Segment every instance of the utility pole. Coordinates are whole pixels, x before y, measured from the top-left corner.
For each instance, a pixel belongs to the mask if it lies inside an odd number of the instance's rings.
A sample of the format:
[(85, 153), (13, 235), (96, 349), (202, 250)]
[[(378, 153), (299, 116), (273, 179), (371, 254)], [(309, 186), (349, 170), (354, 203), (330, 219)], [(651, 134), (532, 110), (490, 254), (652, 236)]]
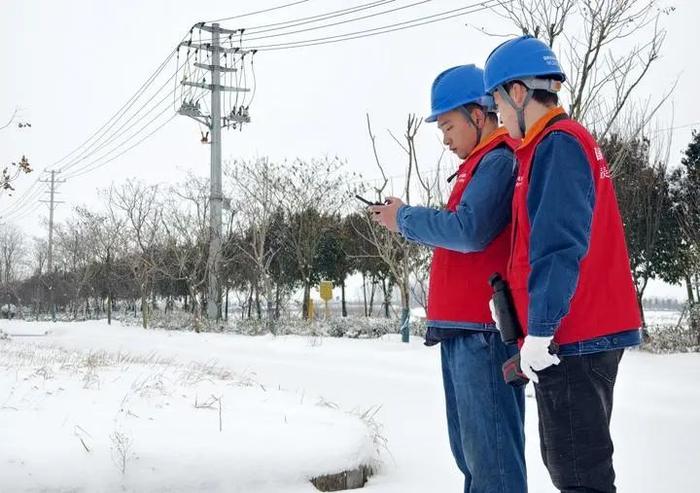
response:
[(212, 65), (211, 69), (212, 79), (211, 102), (211, 136), (210, 169), (210, 185), (211, 189), (210, 208), (210, 250), (208, 260), (208, 267), (209, 277), (207, 303), (207, 315), (210, 320), (219, 320), (221, 313), (220, 309), (221, 293), (219, 282), (219, 253), (221, 249), (222, 198), (221, 127), (220, 54), (219, 50), (220, 36), (218, 24), (214, 24), (215, 29), (212, 30), (212, 44), (215, 48), (212, 52)]
[(53, 236), (54, 212), (56, 204), (64, 202), (55, 200), (56, 189), (56, 185), (65, 182), (65, 180), (56, 180), (55, 175), (58, 171), (52, 170), (50, 172), (51, 176), (50, 180), (39, 180), (43, 183), (48, 183), (50, 186), (50, 201), (42, 200), (40, 202), (49, 204), (50, 211), (49, 218), (49, 232), (47, 264), (47, 271), (49, 275), (49, 290), (50, 306), (52, 321), (56, 322), (56, 313), (54, 299), (53, 270)]
[(194, 63), (195, 67), (209, 71), (211, 75), (211, 84), (183, 80), (181, 85), (197, 88), (203, 88), (211, 91), (211, 115), (202, 115), (198, 101), (184, 100), (178, 112), (207, 126), (210, 130), (210, 243), (207, 265), (208, 278), (207, 291), (207, 319), (218, 321), (221, 317), (220, 255), (221, 248), (223, 199), (222, 190), (222, 164), (221, 127), (235, 127), (250, 122), (247, 107), (232, 108), (230, 114), (225, 115), (222, 126), (221, 93), (225, 91), (238, 92), (249, 92), (247, 88), (221, 86), (221, 74), (238, 70), (232, 67), (224, 67), (220, 65), (222, 53), (243, 58), (248, 52), (239, 48), (223, 48), (220, 43), (221, 34), (231, 35), (240, 34), (241, 30), (230, 30), (221, 28), (217, 22), (209, 26), (201, 22), (194, 27), (212, 33), (211, 43), (195, 44), (190, 41), (180, 44), (180, 47), (211, 52), (211, 65)]

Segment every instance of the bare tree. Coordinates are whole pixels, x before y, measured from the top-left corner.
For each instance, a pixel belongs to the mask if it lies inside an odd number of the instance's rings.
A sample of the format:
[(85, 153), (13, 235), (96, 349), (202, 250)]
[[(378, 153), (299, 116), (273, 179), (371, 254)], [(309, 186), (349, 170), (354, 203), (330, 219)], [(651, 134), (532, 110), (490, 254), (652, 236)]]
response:
[[(674, 7), (660, 8), (658, 0), (554, 0), (547, 2), (536, 0), (504, 1), (494, 8), (494, 12), (512, 22), (517, 30), (524, 34), (530, 34), (542, 39), (561, 54), (560, 60), (567, 75), (565, 86), (569, 97), (569, 112), (572, 118), (585, 122), (600, 137), (604, 137), (612, 130), (622, 111), (633, 100), (632, 95), (646, 75), (654, 62), (658, 60), (667, 33), (660, 23), (662, 17), (674, 11)], [(660, 100), (666, 100), (672, 91), (672, 87), (661, 95)], [(633, 35), (642, 42), (632, 44), (630, 39)]]
[[(81, 296), (85, 294), (85, 290), (96, 273), (94, 262), (95, 258), (93, 249), (94, 239), (91, 235), (86, 223), (79, 220), (69, 220), (55, 227), (56, 249), (56, 265), (61, 266), (61, 270), (68, 276), (69, 282), (65, 285), (71, 290), (71, 310), (73, 319), (77, 319)], [(84, 314), (86, 318), (89, 305), (87, 294), (84, 309)]]
[[(387, 231), (373, 222), (369, 216), (365, 216), (368, 228), (357, 228), (356, 232), (376, 248), (376, 253), (387, 266), (399, 289), (402, 309), (401, 318), (401, 323), (404, 340), (408, 341), (410, 315), (411, 281), (415, 279), (415, 273), (422, 267), (424, 271), (430, 255), (430, 251), (424, 247), (409, 242), (399, 235)], [(437, 179), (431, 179), (426, 175), (422, 175), (419, 168), (415, 143), (415, 138), (420, 127), (422, 120), (409, 113), (402, 141), (390, 133), (395, 142), (402, 148), (406, 155), (407, 160), (404, 192), (406, 204), (410, 204), (410, 195), (414, 172), (425, 198), (429, 203), (439, 196), (436, 189)], [(385, 196), (385, 190), (389, 182), (376, 149), (376, 137), (372, 130), (370, 119), (367, 114), (367, 127), (377, 166), (380, 170), (384, 179), (382, 185), (373, 188), (379, 199)], [(385, 290), (385, 303), (388, 305), (391, 294)], [(439, 165), (436, 175), (439, 176)]]
[(210, 233), (208, 217), (209, 213), (209, 183), (207, 179), (189, 175), (183, 183), (170, 188), (169, 197), (166, 201), (162, 220), (166, 236), (166, 246), (167, 258), (162, 259), (160, 269), (175, 281), (181, 280), (185, 282), (191, 302), (195, 330), (199, 332), (203, 320), (202, 305), (207, 278), (208, 241)]
[(34, 237), (33, 241), (32, 256), (30, 263), (38, 282), (32, 295), (33, 309), (36, 320), (38, 320), (39, 314), (41, 310), (41, 303), (44, 290), (48, 289), (49, 284), (45, 281), (44, 277), (48, 256), (48, 242), (43, 238)]
[(122, 236), (126, 221), (124, 217), (119, 217), (110, 206), (112, 189), (102, 192), (105, 200), (106, 212), (94, 212), (82, 207), (76, 207), (75, 212), (87, 235), (91, 240), (90, 247), (96, 260), (105, 268), (102, 272), (104, 284), (106, 285), (107, 303), (106, 308), (108, 324), (111, 324), (113, 303), (113, 288), (112, 284), (114, 259), (117, 255), (123, 251)]
[(125, 237), (130, 247), (128, 258), (134, 278), (136, 281), (141, 300), (142, 324), (144, 329), (148, 327), (150, 308), (147, 301), (153, 287), (153, 281), (157, 268), (156, 249), (161, 240), (162, 224), (162, 205), (159, 201), (157, 185), (149, 186), (130, 180), (124, 184), (111, 190), (110, 196), (115, 209), (122, 213), (126, 222)]
[(237, 212), (235, 226), (240, 236), (248, 240), (245, 245), (239, 242), (235, 243), (241, 254), (254, 264), (259, 277), (262, 281), (264, 296), (267, 304), (266, 329), (274, 334), (275, 311), (271, 265), (282, 246), (269, 241), (275, 221), (275, 215), (281, 210), (277, 201), (280, 195), (281, 182), (287, 179), (287, 172), (267, 158), (259, 158), (252, 162), (236, 161), (227, 166), (226, 175), (233, 190), (233, 195), (236, 199), (234, 208)]
[[(22, 301), (17, 295), (14, 286), (20, 275), (26, 251), (25, 246), (25, 236), (19, 228), (11, 224), (2, 224), (0, 227), (0, 281), (4, 289), (6, 303), (9, 304), (16, 300), (19, 312), (19, 316), (22, 317)], [(14, 294), (14, 300), (12, 298)]]

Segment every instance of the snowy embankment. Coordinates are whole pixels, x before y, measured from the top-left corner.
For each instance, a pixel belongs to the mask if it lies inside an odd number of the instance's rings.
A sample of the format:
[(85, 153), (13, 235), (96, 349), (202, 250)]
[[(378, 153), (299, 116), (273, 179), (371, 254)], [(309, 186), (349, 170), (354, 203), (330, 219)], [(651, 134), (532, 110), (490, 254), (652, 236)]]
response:
[[(370, 412), (366, 414), (343, 412), (332, 402), (258, 383), (249, 372), (236, 373), (209, 362), (206, 353), (196, 354), (203, 360), (186, 363), (159, 355), (156, 347), (151, 346), (148, 355), (128, 345), (113, 353), (91, 348), (62, 348), (53, 345), (59, 342), (61, 330), (41, 338), (29, 335), (37, 333), (34, 324), (3, 326), (10, 334), (24, 333), (0, 344), (0, 491), (123, 491), (253, 491), (308, 490), (308, 479), (324, 474), (331, 474), (374, 464), (378, 442)], [(156, 343), (160, 334), (151, 332), (148, 346)], [(68, 332), (77, 325), (65, 325)]]
[[(235, 335), (149, 330), (97, 322), (49, 324), (0, 321), (0, 330), (11, 332), (52, 331), (45, 337), (17, 337), (0, 344), (0, 351), (25, 364), (3, 370), (0, 384), (0, 478), (27, 478), (54, 491), (66, 484), (91, 490), (110, 491), (104, 485), (124, 485), (129, 492), (168, 489), (209, 491), (306, 492), (316, 491), (303, 477), (318, 465), (350, 465), (362, 454), (342, 452), (364, 450), (368, 458), (387, 440), (388, 452), (382, 452), (384, 467), (364, 488), (370, 493), (461, 492), (461, 478), (451, 456), (446, 434), (438, 348), (425, 348), (417, 338), (404, 345), (396, 335), (373, 340)], [(700, 482), (700, 428), (696, 427), (700, 411), (700, 354), (657, 355), (628, 350), (623, 359), (616, 392), (612, 426), (619, 492), (694, 492)], [(530, 493), (554, 493), (539, 455), (536, 406), (528, 387), (526, 427)], [(76, 353), (105, 352), (111, 363), (95, 369), (102, 391), (97, 390), (88, 366), (77, 370), (68, 365), (52, 369), (54, 378), (46, 378), (42, 362), (45, 352)], [(124, 477), (112, 458), (115, 431), (130, 436), (132, 453)], [(383, 428), (362, 428), (360, 420), (339, 410), (377, 409), (375, 419)], [(223, 431), (219, 431), (218, 400), (221, 395)], [(163, 373), (157, 370), (156, 359), (169, 360)], [(127, 408), (134, 416), (119, 406), (126, 395)], [(152, 376), (162, 374), (160, 385)], [(18, 384), (24, 393), (11, 391)], [(121, 352), (124, 364), (115, 362)], [(86, 389), (95, 397), (86, 399)]]

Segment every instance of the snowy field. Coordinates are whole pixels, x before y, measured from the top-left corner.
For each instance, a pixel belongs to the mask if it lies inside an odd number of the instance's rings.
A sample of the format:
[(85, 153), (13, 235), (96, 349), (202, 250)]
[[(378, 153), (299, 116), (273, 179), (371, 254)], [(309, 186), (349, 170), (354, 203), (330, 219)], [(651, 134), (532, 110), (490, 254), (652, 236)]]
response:
[[(646, 322), (649, 326), (660, 325), (676, 325), (678, 322), (681, 315), (680, 311), (666, 310), (645, 310), (644, 313)], [(687, 315), (682, 322), (687, 323)]]
[[(445, 425), (438, 348), (425, 348), (416, 337), (406, 346), (396, 335), (374, 340), (263, 336), (259, 337), (151, 330), (96, 322), (50, 324), (0, 320), (0, 329), (11, 334), (50, 334), (36, 337), (14, 337), (0, 344), (0, 491), (227, 491), (311, 493), (316, 490), (305, 478), (369, 463), (378, 457), (384, 463), (362, 492), (461, 492), (461, 478), (450, 454)], [(691, 492), (700, 484), (700, 427), (700, 354), (654, 355), (629, 350), (621, 363), (612, 426), (616, 447), (615, 459), (620, 492)], [(553, 492), (539, 455), (535, 401), (528, 388), (527, 447), (530, 492)]]

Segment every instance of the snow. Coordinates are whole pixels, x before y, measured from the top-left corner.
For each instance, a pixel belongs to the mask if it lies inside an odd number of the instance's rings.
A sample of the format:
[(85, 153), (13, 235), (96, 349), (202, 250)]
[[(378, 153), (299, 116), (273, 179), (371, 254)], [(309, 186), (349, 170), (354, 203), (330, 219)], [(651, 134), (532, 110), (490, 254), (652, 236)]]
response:
[[(363, 490), (372, 493), (461, 491), (461, 478), (451, 456), (447, 439), (438, 350), (424, 347), (416, 337), (407, 345), (394, 335), (372, 340), (259, 336), (148, 330), (103, 322), (55, 323), (0, 321), (0, 329), (11, 333), (50, 333), (39, 337), (16, 337), (0, 343), (0, 361), (5, 369), (0, 375), (0, 467), (3, 489), (12, 483), (12, 491), (84, 489), (106, 491), (200, 491), (315, 492), (305, 478), (320, 472), (373, 459), (379, 447), (384, 465)], [(616, 391), (612, 430), (616, 446), (615, 461), (620, 492), (694, 491), (700, 479), (700, 430), (696, 425), (700, 403), (700, 354), (655, 355), (629, 350), (623, 359)], [(554, 492), (539, 456), (536, 407), (528, 387), (526, 427), (530, 493)], [(132, 439), (132, 453), (123, 476), (110, 455), (115, 430)], [(221, 396), (223, 431), (219, 431), (218, 408), (194, 408), (195, 394), (200, 404), (213, 397)], [(383, 427), (371, 427), (348, 411), (362, 411), (381, 406), (374, 419)], [(73, 363), (93, 354), (96, 380), (88, 376), (89, 368)], [(387, 439), (388, 452), (373, 440)], [(80, 437), (92, 452), (85, 452)]]
[[(649, 326), (660, 325), (671, 325), (675, 326), (678, 322), (681, 315), (680, 311), (666, 310), (645, 310), (644, 313), (646, 322)], [(684, 321), (687, 322), (687, 315)]]

